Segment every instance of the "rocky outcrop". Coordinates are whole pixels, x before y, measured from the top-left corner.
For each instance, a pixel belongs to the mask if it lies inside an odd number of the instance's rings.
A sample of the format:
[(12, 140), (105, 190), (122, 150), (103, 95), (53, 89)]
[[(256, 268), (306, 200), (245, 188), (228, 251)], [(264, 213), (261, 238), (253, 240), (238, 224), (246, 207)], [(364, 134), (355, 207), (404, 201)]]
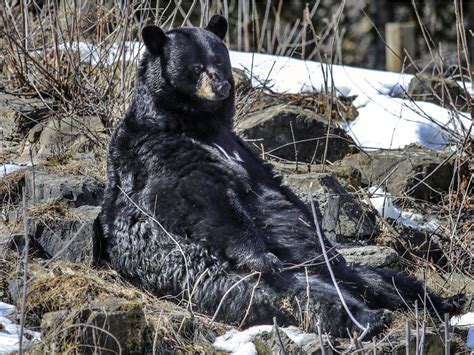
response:
[(321, 165), (323, 164), (288, 163), (284, 163), (272, 160), (271, 162), (276, 172), (282, 175), (311, 174), (310, 173), (331, 173), (346, 190), (355, 190), (359, 189), (363, 186), (362, 182), (361, 173), (356, 169), (350, 166), (337, 165), (333, 164), (329, 164)]
[(93, 261), (93, 245), (95, 230), (94, 224), (100, 212), (101, 207), (95, 206), (81, 206), (77, 208), (68, 208), (61, 205), (47, 204), (35, 207), (27, 220), (27, 231), (28, 235), (31, 239), (31, 246), (37, 256), (46, 259), (58, 259), (73, 262), (81, 262), (91, 265)]
[(38, 123), (44, 121), (50, 114), (50, 110), (48, 104), (51, 108), (52, 102), (48, 100), (44, 101), (38, 98), (22, 97), (6, 93), (0, 89), (0, 139), (2, 142), (2, 148), (1, 153), (4, 158), (15, 155), (18, 151), (21, 141), (26, 135), (30, 129)]
[(326, 160), (333, 162), (342, 158), (354, 150), (355, 143), (342, 129), (331, 126), (325, 118), (309, 110), (289, 105), (276, 105), (264, 109), (246, 117), (237, 123), (236, 130), (248, 139), (255, 140), (258, 146), (264, 149), (264, 154), (273, 156), (291, 161), (307, 162), (322, 161), (327, 145)]
[(28, 206), (32, 207), (33, 205), (47, 201), (55, 200), (64, 202), (69, 207), (78, 207), (86, 205), (95, 206), (101, 206), (103, 194), (105, 188), (105, 184), (89, 176), (74, 176), (53, 174), (41, 171), (34, 171), (30, 169), (26, 173), (25, 179), (26, 183), (26, 196)]
[[(435, 202), (440, 201), (444, 193), (448, 192), (453, 180), (457, 178), (455, 172), (457, 168), (455, 159), (449, 157), (448, 153), (438, 152), (417, 146), (409, 146), (401, 151), (381, 151), (355, 154), (345, 157), (338, 165), (353, 168), (360, 172), (363, 184), (367, 186), (377, 186), (382, 183), (390, 194), (397, 196), (405, 195), (426, 201)], [(459, 170), (462, 176), (467, 170), (467, 166)]]
[[(42, 171), (35, 171), (31, 169), (26, 172), (25, 179), (25, 194), (28, 210), (26, 224), (26, 231), (30, 240), (30, 250), (38, 257), (49, 259), (57, 259), (91, 264), (93, 260), (93, 245), (95, 233), (95, 221), (100, 213), (104, 184), (91, 177), (83, 176), (71, 176), (52, 174)], [(6, 231), (1, 239), (4, 247), (9, 246), (12, 250), (22, 251), (25, 244), (23, 233), (11, 233), (7, 235)]]

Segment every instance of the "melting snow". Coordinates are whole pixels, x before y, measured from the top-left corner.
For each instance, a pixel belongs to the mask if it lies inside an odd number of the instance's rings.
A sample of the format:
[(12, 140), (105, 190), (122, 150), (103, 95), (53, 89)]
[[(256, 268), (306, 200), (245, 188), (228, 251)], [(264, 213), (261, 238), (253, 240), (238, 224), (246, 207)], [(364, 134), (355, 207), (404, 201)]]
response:
[[(19, 351), (20, 327), (15, 321), (16, 319), (16, 307), (2, 302), (0, 302), (0, 354), (6, 354)], [(28, 348), (40, 340), (40, 333), (24, 329), (23, 342), (23, 349)]]
[(339, 65), (332, 65), (311, 61), (305, 61), (291, 58), (230, 51), (232, 64), (251, 73), (254, 85), (265, 85), (272, 90), (278, 92), (296, 93), (306, 91), (325, 91), (324, 83), (328, 81), (338, 94), (346, 96), (357, 96), (354, 103), (360, 114), (354, 122), (347, 124), (344, 128), (360, 146), (366, 149), (400, 149), (409, 144), (416, 143), (434, 149), (445, 149), (449, 144), (449, 135), (445, 133), (445, 129), (452, 130), (454, 134), (464, 136), (471, 123), (468, 114), (459, 113), (457, 117), (450, 111), (432, 103), (409, 100), (395, 97), (405, 93), (413, 75), (371, 70)]
[(463, 315), (457, 316), (452, 317), (450, 321), (452, 326), (470, 327), (474, 327), (474, 312), (469, 312)]
[(470, 327), (467, 338), (466, 343), (468, 347), (474, 350), (474, 327)]
[(16, 171), (19, 171), (25, 169), (25, 168), (26, 167), (15, 164), (0, 164), (0, 178), (12, 173)]
[(398, 206), (393, 203), (393, 199), (390, 193), (384, 191), (382, 187), (371, 187), (367, 190), (371, 196), (370, 201), (374, 207), (383, 218), (390, 218), (399, 221), (405, 225), (414, 228), (421, 228), (418, 224), (412, 220), (403, 216), (401, 211)]
[[(265, 332), (273, 332), (273, 326), (269, 325), (263, 325), (251, 327), (243, 331), (239, 331), (232, 329), (223, 335), (218, 337), (213, 344), (216, 349), (234, 354), (242, 354), (252, 355), (257, 354), (256, 348), (252, 342), (256, 336)], [(295, 327), (291, 326), (286, 328), (278, 328), (281, 330), (294, 342), (298, 345), (302, 346), (315, 339), (316, 334), (312, 333), (306, 333)]]

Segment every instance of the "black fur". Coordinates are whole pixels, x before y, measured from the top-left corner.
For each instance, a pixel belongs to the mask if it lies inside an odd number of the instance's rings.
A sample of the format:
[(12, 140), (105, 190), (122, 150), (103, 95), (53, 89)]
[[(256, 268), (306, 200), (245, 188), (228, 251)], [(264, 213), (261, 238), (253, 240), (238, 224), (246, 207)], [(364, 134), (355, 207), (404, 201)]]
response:
[[(170, 296), (179, 301), (189, 299), (189, 290), (193, 290), (192, 303), (197, 311), (212, 315), (228, 289), (240, 281), (224, 300), (217, 319), (231, 323), (241, 323), (251, 301), (252, 305), (244, 323), (248, 325), (270, 323), (275, 315), (280, 325), (298, 324), (300, 314), (306, 310), (308, 286), (310, 291), (311, 330), (315, 330), (319, 318), (323, 330), (338, 336), (347, 336), (347, 330), (357, 330), (344, 310), (324, 264), (310, 211), (250, 149), (231, 129), (231, 120), (234, 114), (234, 87), (228, 53), (223, 41), (228, 23), (221, 17), (212, 18), (206, 29), (182, 28), (163, 33), (160, 29), (147, 27), (143, 34), (147, 48), (139, 66), (135, 94), (132, 104), (113, 134), (108, 157), (108, 185), (101, 217), (103, 232), (103, 259), (127, 278), (160, 296)], [(357, 266), (347, 266), (342, 256), (326, 241), (326, 246), (346, 301), (358, 321), (371, 326), (371, 334), (379, 333), (390, 319), (390, 311), (410, 305), (424, 294), (423, 284), (406, 274)], [(429, 297), (439, 313), (456, 311), (459, 306), (454, 299), (444, 299), (429, 292)], [(216, 99), (208, 100), (198, 95), (199, 87), (211, 95), (223, 86), (227, 86)], [(257, 276), (241, 280), (250, 271), (259, 271), (263, 273), (256, 288)], [(308, 263), (308, 278), (301, 267), (285, 271), (281, 268)]]

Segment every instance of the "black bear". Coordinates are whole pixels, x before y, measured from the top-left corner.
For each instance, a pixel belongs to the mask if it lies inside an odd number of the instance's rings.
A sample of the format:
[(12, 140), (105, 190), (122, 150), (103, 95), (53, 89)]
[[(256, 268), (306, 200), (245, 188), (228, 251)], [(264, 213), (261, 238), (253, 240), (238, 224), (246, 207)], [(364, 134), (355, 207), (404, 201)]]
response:
[[(324, 331), (340, 337), (358, 329), (345, 311), (322, 256), (322, 248), (315, 233), (315, 225), (311, 211), (274, 174), (270, 166), (264, 163), (231, 129), (234, 112), (234, 87), (228, 51), (223, 41), (227, 31), (227, 22), (222, 16), (213, 16), (206, 28), (180, 28), (165, 32), (155, 25), (143, 28), (142, 35), (146, 48), (139, 65), (134, 98), (126, 114), (113, 133), (108, 158), (108, 184), (100, 220), (103, 232), (101, 243), (101, 258), (128, 279), (160, 296), (168, 296), (178, 301), (186, 301), (188, 306), (226, 322), (249, 325), (270, 323), (275, 316), (280, 325), (299, 324), (302, 313), (310, 316), (310, 329), (314, 331), (319, 323)], [(369, 334), (378, 334), (390, 319), (390, 311), (423, 299), (425, 292), (423, 284), (406, 274), (346, 264), (344, 259), (326, 239), (324, 243), (344, 300), (358, 322), (370, 326)], [(440, 313), (458, 311), (458, 298), (443, 298), (428, 292), (429, 303)]]

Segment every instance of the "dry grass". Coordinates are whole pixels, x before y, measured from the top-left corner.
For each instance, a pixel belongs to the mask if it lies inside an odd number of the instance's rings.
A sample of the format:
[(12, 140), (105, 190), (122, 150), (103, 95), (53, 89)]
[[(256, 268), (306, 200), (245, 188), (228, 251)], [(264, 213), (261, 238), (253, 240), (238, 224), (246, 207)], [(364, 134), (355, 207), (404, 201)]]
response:
[[(99, 270), (81, 265), (58, 261), (50, 263), (47, 267), (43, 267), (38, 261), (33, 260), (30, 269), (26, 311), (29, 320), (37, 320), (37, 327), (45, 313), (66, 310), (72, 315), (77, 311), (85, 308), (89, 305), (115, 298), (128, 301), (141, 307), (144, 311), (149, 334), (159, 334), (160, 342), (165, 342), (177, 350), (209, 351), (210, 342), (204, 337), (211, 329), (220, 335), (231, 327), (214, 322), (211, 324), (210, 318), (198, 314), (194, 314), (194, 320), (190, 319), (189, 313), (172, 303), (160, 299), (125, 282), (115, 271), (104, 269)], [(14, 254), (0, 261), (1, 270), (0, 281), (13, 277), (19, 278), (22, 276), (16, 271), (19, 261), (18, 256)], [(72, 343), (63, 345), (67, 349), (78, 347), (80, 345)], [(18, 299), (12, 301), (22, 302)], [(22, 305), (18, 304), (18, 309)], [(192, 328), (192, 334), (189, 333)]]
[(98, 270), (75, 264), (62, 262), (53, 262), (48, 268), (37, 272), (32, 271), (33, 277), (29, 284), (28, 295), (27, 312), (38, 314), (68, 309), (81, 308), (93, 302), (104, 300), (110, 297), (114, 297), (142, 302), (150, 301), (150, 297), (144, 293), (125, 284), (114, 271)]
[(48, 222), (51, 222), (59, 220), (69, 220), (80, 221), (84, 218), (79, 213), (74, 212), (69, 208), (65, 202), (58, 200), (50, 200), (39, 203), (28, 210), (29, 217), (40, 219), (43, 223), (48, 224)]
[(88, 159), (82, 160), (68, 160), (59, 162), (55, 160), (49, 160), (45, 165), (45, 169), (50, 173), (69, 176), (88, 176), (92, 177), (98, 181), (102, 182), (106, 182), (106, 159), (103, 157), (97, 157), (93, 160)]
[(25, 172), (23, 171), (17, 171), (6, 176), (0, 178), (0, 204), (2, 207), (9, 205), (17, 205), (21, 198), (21, 190), (24, 186)]

